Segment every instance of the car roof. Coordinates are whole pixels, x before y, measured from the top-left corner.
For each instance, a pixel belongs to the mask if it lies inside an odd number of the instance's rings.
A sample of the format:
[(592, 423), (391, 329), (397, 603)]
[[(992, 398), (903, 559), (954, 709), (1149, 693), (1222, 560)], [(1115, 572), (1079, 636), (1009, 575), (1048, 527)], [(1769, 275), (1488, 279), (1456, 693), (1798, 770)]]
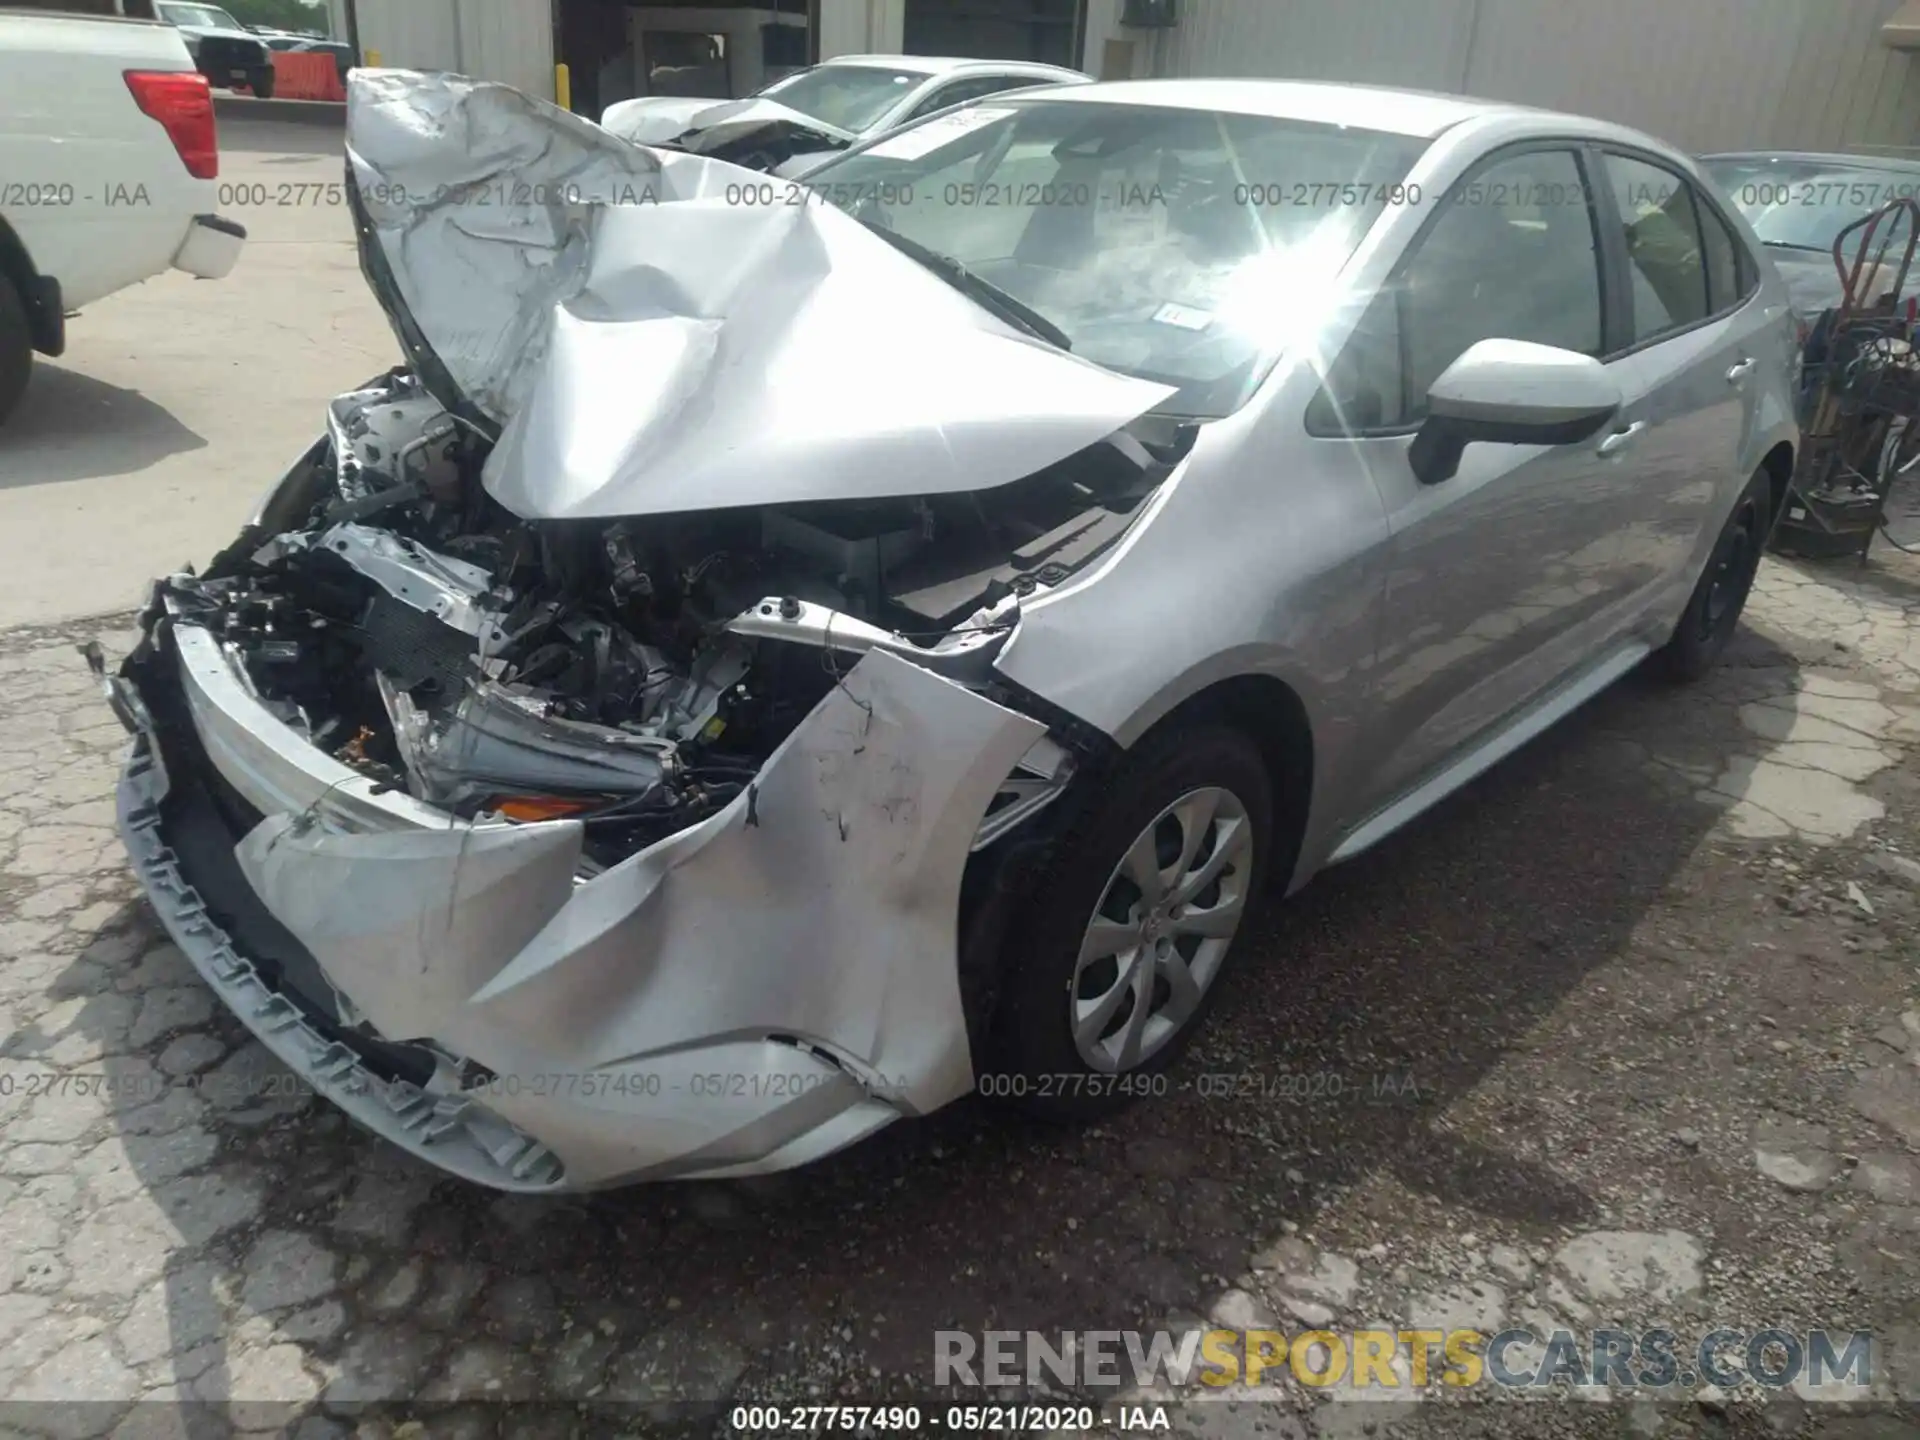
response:
[(1833, 152), (1769, 151), (1715, 152), (1699, 157), (1703, 163), (1716, 161), (1809, 163), (1844, 168), (1881, 169), (1920, 173), (1920, 158), (1853, 154)]
[(1028, 74), (1065, 80), (1087, 81), (1091, 78), (1078, 71), (1037, 62), (1012, 60), (998, 60), (967, 57), (873, 54), (835, 56), (821, 62), (822, 66), (860, 66), (902, 70), (931, 77), (976, 71)]
[(1549, 127), (1590, 134), (1623, 136), (1634, 133), (1595, 118), (1467, 96), (1376, 85), (1260, 79), (1152, 79), (1092, 83), (1047, 98), (1076, 103), (1109, 103), (1204, 109), (1330, 124), (1430, 139), (1466, 120), (1496, 117), (1524, 118)]

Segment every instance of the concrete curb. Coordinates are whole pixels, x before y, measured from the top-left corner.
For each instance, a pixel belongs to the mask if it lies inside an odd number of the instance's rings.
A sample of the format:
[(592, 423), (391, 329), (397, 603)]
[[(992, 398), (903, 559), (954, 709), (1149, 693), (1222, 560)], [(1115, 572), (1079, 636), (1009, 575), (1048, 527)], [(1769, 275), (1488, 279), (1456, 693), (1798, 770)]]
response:
[(256, 97), (217, 92), (214, 96), (215, 113), (218, 120), (290, 124), (345, 129), (345, 103), (307, 100), (262, 100)]

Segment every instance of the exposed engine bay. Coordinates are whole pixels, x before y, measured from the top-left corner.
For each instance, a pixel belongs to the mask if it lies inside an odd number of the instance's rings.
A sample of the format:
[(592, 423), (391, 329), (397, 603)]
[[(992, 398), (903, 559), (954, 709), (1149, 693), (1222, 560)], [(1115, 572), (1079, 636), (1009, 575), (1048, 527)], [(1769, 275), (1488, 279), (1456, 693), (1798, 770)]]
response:
[[(327, 436), (277, 494), (270, 524), (217, 561), (207, 577), (169, 581), (177, 615), (214, 630), (262, 703), (314, 745), (358, 771), (458, 816), (582, 820), (588, 860), (602, 867), (714, 813), (747, 790), (765, 759), (867, 650), (886, 649), (970, 688), (983, 688), (1024, 599), (1064, 580), (1118, 541), (1190, 437), (1173, 422), (1149, 418), (1026, 479), (974, 493), (882, 500), (828, 501), (616, 520), (521, 520), (489, 496), (479, 474), (492, 443), (480, 428), (455, 419), (403, 369), (332, 403)], [(1045, 804), (1065, 780), (1071, 757), (1048, 741), (1052, 754), (1029, 757), (1030, 790), (1016, 776), (981, 830), (983, 846)]]

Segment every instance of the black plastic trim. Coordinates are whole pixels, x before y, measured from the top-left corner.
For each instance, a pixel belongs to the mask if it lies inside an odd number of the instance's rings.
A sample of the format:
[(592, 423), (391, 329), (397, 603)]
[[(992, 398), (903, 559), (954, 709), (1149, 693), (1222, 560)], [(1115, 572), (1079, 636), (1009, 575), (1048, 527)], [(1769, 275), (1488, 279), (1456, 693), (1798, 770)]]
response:
[(245, 227), (237, 222), (217, 214), (202, 214), (194, 217), (196, 223), (244, 241), (249, 237)]

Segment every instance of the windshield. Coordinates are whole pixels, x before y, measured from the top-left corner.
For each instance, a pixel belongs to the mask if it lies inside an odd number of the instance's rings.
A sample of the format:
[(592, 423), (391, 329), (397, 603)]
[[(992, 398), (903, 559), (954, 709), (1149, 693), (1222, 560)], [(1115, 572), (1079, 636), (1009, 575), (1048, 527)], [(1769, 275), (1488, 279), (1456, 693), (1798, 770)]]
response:
[(762, 89), (758, 95), (777, 100), (786, 107), (851, 133), (863, 132), (927, 77), (923, 73), (862, 65), (824, 65), (793, 74)]
[(215, 6), (196, 4), (168, 4), (159, 5), (162, 16), (172, 25), (211, 29), (240, 30), (244, 29), (233, 17)]
[[(1764, 244), (1829, 253), (1842, 230), (1871, 212), (1901, 199), (1920, 198), (1920, 173), (1836, 163), (1830, 160), (1744, 158), (1701, 161), (1703, 167), (1750, 223)], [(1897, 215), (1893, 226), (1883, 223), (1874, 240), (1905, 235), (1905, 220)]]
[(1323, 300), (1334, 277), (1387, 203), (1419, 203), (1418, 188), (1402, 184), (1426, 140), (1253, 115), (1037, 99), (977, 103), (910, 126), (809, 173), (806, 184), (862, 221), (946, 260), (1038, 316), (1079, 355), (1105, 367), (1177, 388), (1165, 411), (1205, 418), (1227, 414), (1244, 402), (1284, 349), (1299, 314)]

